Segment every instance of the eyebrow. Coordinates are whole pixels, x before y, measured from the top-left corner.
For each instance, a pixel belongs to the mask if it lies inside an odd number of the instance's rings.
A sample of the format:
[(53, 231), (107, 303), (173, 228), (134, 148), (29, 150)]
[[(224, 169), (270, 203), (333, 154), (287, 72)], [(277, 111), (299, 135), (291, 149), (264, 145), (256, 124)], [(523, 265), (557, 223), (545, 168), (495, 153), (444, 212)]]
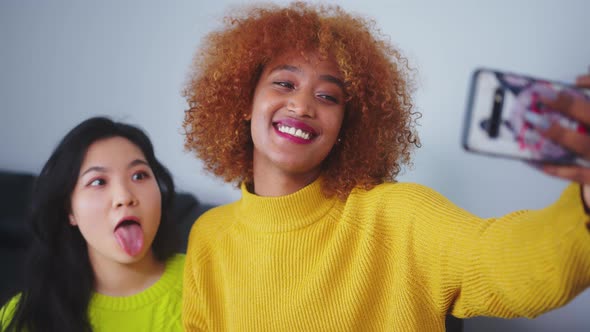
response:
[(285, 70), (299, 73), (303, 71), (298, 67), (292, 65), (282, 64), (271, 69), (269, 73), (275, 72), (276, 71)]
[(325, 81), (333, 83), (337, 85), (341, 88), (344, 89), (344, 82), (340, 79), (334, 76), (330, 75), (320, 75), (320, 79), (324, 80)]
[[(282, 64), (277, 66), (272, 69), (271, 69), (269, 73), (275, 72), (276, 71), (285, 70), (297, 73), (302, 73), (302, 69), (296, 66), (286, 64)], [(333, 83), (337, 85), (341, 88), (344, 89), (345, 84), (342, 80), (332, 75), (324, 74), (319, 76), (320, 79), (327, 82)]]
[[(83, 172), (80, 176), (81, 177), (88, 173), (93, 171), (98, 172), (104, 173), (108, 171), (108, 168), (101, 166), (92, 166)], [(138, 165), (144, 165), (149, 167), (149, 164), (144, 160), (139, 159), (135, 159), (128, 165), (127, 169), (134, 167)]]

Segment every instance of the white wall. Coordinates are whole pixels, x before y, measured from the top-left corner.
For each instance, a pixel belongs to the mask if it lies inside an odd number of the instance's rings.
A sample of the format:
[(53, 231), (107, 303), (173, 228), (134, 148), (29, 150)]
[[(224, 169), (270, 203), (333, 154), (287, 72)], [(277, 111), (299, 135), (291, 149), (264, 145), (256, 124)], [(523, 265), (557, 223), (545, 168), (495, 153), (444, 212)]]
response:
[[(98, 2), (64, 1), (1, 0), (0, 5), (0, 156), (0, 169), (38, 171), (64, 133), (81, 120), (98, 113), (137, 124), (149, 132), (159, 157), (171, 170), (180, 189), (195, 193), (200, 200), (212, 203), (224, 203), (238, 198), (238, 191), (205, 174), (196, 158), (184, 152), (181, 123), (186, 106), (180, 95), (193, 54), (200, 39), (206, 32), (218, 26), (225, 9), (241, 1), (222, 0), (210, 1), (120, 1), (106, 0)], [(469, 76), (472, 69), (480, 65), (569, 82), (590, 65), (590, 46), (588, 34), (590, 30), (590, 1), (525, 0), (478, 1), (340, 0), (344, 8), (376, 19), (383, 32), (404, 51), (418, 71), (419, 90), (416, 95), (416, 106), (423, 114), (420, 129), (423, 146), (415, 155), (415, 168), (404, 173), (400, 180), (419, 182), (437, 189), (459, 205), (482, 216), (499, 215), (515, 209), (541, 207), (555, 199), (566, 183), (542, 175), (518, 162), (499, 160), (467, 154), (460, 147), (459, 140)], [(466, 322), (466, 331), (552, 331), (558, 329), (564, 331), (590, 330), (590, 291), (586, 291), (569, 305), (535, 320), (511, 320), (473, 319)]]

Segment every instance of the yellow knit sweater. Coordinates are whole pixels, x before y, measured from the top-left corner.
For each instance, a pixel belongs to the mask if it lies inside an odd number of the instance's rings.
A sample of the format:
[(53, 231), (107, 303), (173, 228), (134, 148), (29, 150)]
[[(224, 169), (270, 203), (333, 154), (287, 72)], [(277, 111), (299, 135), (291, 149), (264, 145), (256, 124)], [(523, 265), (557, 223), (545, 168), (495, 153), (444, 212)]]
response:
[(355, 189), (345, 201), (323, 197), (319, 180), (293, 194), (281, 197), (259, 197), (242, 188), (242, 200), (209, 211), (198, 220), (191, 232), (184, 274), (183, 321), (187, 331), (209, 330), (222, 331), (444, 331), (444, 321), (447, 311), (459, 317), (482, 315), (505, 317), (532, 317), (566, 303), (590, 284), (590, 235), (585, 224), (588, 220), (582, 205), (579, 185), (570, 185), (556, 203), (542, 210), (518, 211), (497, 219), (481, 219), (457, 207), (434, 190), (415, 184), (382, 184), (369, 191)]

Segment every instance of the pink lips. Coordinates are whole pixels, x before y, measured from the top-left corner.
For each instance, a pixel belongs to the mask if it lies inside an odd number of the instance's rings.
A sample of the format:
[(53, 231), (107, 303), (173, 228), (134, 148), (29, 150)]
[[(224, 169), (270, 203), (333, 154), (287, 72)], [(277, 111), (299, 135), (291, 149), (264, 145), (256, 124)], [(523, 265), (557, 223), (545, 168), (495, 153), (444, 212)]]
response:
[[(294, 119), (289, 118), (273, 122), (273, 126), (277, 135), (287, 139), (295, 143), (302, 144), (307, 144), (311, 143), (318, 134), (314, 128), (310, 126), (303, 122)], [(300, 129), (307, 132), (311, 134), (311, 138), (309, 140), (294, 136), (287, 133), (280, 132), (278, 129), (278, 125), (283, 125), (291, 127), (296, 129)]]

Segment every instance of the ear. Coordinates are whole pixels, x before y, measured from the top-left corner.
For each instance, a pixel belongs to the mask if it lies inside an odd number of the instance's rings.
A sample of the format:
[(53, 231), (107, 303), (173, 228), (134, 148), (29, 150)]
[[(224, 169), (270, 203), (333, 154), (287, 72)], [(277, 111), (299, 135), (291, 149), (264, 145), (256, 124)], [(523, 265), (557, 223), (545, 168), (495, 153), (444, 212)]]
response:
[(77, 223), (73, 215), (71, 214), (69, 214), (69, 221), (70, 225), (75, 226), (77, 226)]

